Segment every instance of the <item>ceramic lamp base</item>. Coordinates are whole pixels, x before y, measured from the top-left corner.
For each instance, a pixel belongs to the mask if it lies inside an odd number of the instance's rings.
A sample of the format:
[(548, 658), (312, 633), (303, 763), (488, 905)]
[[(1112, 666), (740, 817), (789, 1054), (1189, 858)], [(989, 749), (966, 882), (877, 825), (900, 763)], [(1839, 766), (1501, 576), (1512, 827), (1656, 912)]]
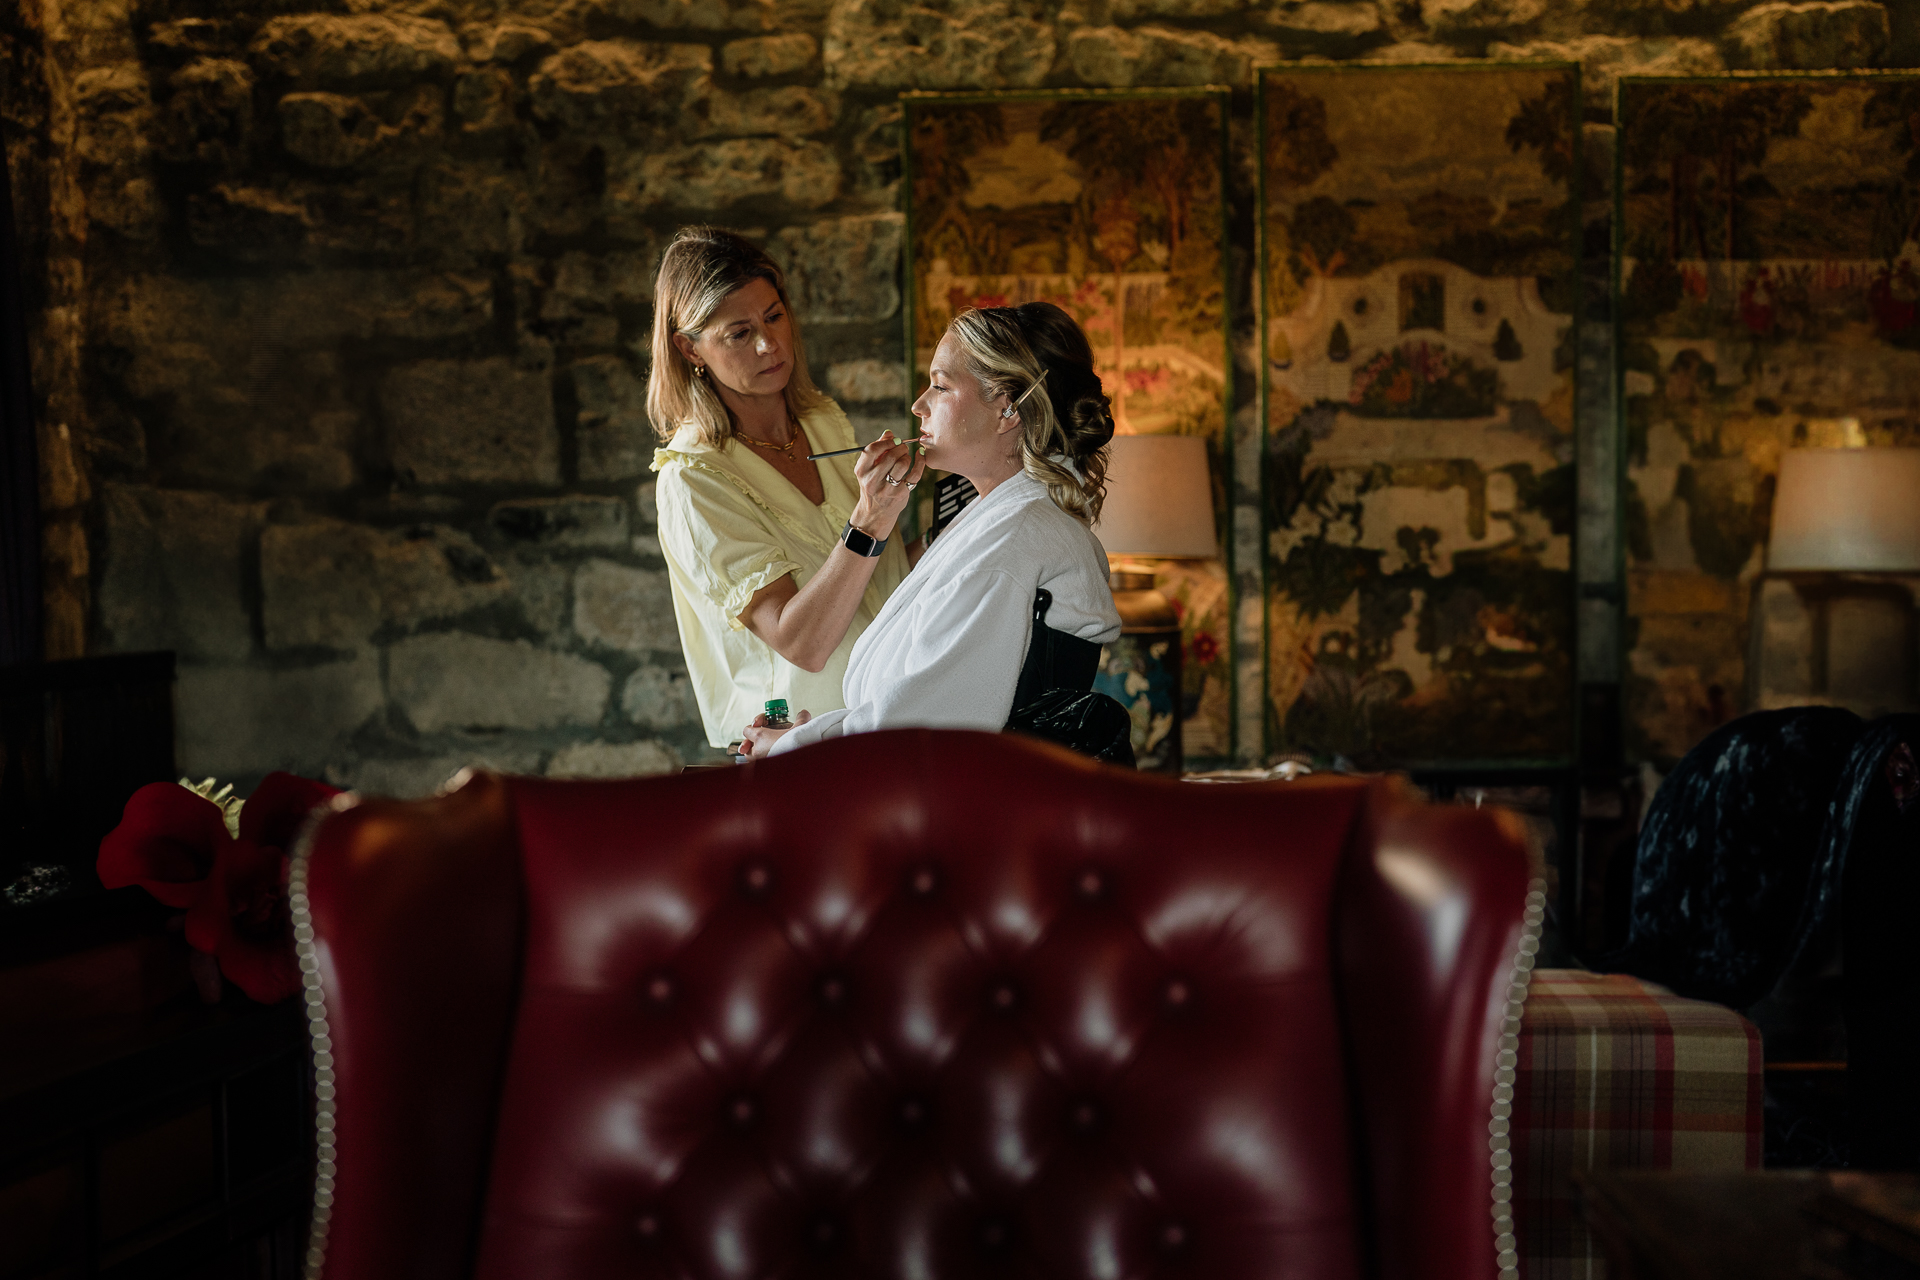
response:
[(1139, 771), (1179, 774), (1183, 769), (1181, 729), (1182, 647), (1179, 619), (1169, 599), (1155, 588), (1152, 572), (1122, 568), (1113, 570), (1110, 578), (1116, 608), (1122, 619), (1122, 635), (1106, 647), (1093, 689), (1115, 698), (1128, 709), (1133, 721), (1132, 743)]

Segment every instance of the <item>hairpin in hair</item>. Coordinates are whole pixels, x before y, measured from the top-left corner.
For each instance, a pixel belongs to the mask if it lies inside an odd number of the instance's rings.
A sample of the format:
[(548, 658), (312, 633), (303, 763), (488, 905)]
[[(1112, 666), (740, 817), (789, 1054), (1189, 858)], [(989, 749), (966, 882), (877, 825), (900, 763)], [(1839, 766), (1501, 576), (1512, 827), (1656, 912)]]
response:
[(1030, 396), (1046, 381), (1048, 371), (1044, 369), (1042, 373), (1028, 389), (999, 415), (1003, 419), (1011, 417), (1020, 405)]

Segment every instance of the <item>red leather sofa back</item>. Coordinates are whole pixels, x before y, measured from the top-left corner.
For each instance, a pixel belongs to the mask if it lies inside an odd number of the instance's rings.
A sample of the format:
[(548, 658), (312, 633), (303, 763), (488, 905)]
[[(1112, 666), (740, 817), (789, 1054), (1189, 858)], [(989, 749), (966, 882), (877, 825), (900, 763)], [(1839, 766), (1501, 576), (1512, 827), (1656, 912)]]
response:
[(482, 778), (427, 804), (366, 803), (328, 819), (296, 874), (296, 923), (311, 930), (312, 1005), (324, 1046), (321, 1274), (343, 1280), (669, 1276), (1136, 1277), (1489, 1277), (1494, 1271), (1488, 1131), (1495, 1052), (1526, 896), (1524, 853), (1493, 813), (1418, 805), (1382, 779), (1206, 787), (1132, 775), (1001, 735), (905, 730), (849, 737), (760, 765), (621, 783)]

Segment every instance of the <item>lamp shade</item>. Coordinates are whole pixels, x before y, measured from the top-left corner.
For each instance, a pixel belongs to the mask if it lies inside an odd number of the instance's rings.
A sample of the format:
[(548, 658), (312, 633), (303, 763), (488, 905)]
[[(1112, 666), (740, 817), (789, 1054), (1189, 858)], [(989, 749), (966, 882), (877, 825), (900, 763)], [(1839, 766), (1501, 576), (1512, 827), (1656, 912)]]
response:
[(1100, 519), (1092, 529), (1110, 556), (1126, 555), (1209, 558), (1217, 554), (1212, 496), (1205, 439), (1196, 436), (1138, 435), (1113, 437), (1107, 476), (1107, 492)]
[(1767, 566), (1774, 570), (1873, 571), (1920, 571), (1920, 448), (1835, 448), (1788, 450), (1782, 456), (1773, 511)]

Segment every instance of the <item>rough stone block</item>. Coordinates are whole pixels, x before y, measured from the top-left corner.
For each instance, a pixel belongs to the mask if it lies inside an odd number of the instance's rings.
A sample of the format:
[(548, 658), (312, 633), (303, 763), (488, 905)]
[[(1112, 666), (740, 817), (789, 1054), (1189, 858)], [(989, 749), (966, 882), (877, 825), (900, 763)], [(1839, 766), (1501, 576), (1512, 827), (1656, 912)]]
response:
[(284, 96), (277, 105), (282, 145), (297, 159), (320, 168), (345, 168), (362, 160), (383, 138), (379, 119), (356, 97), (330, 93), (297, 93)]
[(163, 275), (135, 276), (98, 301), (97, 321), (102, 341), (131, 352), (134, 364), (128, 380), (139, 396), (180, 392), (234, 362), (234, 355), (260, 348), (263, 335), (272, 335), (273, 345), (294, 350), (324, 348), (344, 339), (390, 337), (430, 339), (466, 336), (486, 327), (492, 317), (492, 285), (485, 275), (402, 269), (299, 271), (260, 276), (187, 278)]
[(1487, 32), (1508, 31), (1535, 22), (1547, 9), (1546, 0), (1420, 0), (1420, 16), (1430, 30), (1443, 38)]
[(185, 18), (153, 23), (148, 29), (147, 41), (154, 47), (181, 55), (215, 56), (232, 52), (237, 48), (235, 34), (231, 23), (203, 18)]
[(767, 247), (785, 269), (796, 314), (805, 322), (876, 321), (896, 316), (900, 302), (898, 276), (904, 227), (904, 215), (890, 213), (844, 217), (783, 229)]
[(418, 525), (402, 530), (382, 530), (335, 520), (319, 520), (303, 524), (270, 526), (260, 539), (264, 632), (269, 649), (309, 646), (353, 648), (365, 643), (384, 626), (410, 627), (429, 620), (454, 617), (509, 596), (512, 585), (480, 547), (465, 535), (444, 526)]
[(621, 709), (628, 720), (637, 725), (669, 730), (698, 720), (698, 708), (690, 680), (684, 671), (656, 666), (641, 667), (628, 677), (620, 696)]
[(654, 741), (623, 743), (599, 742), (577, 743), (561, 749), (548, 764), (547, 775), (555, 778), (608, 779), (655, 775), (677, 772), (682, 764), (670, 747)]
[(511, 558), (506, 567), (512, 590), (511, 597), (528, 627), (537, 635), (547, 636), (559, 635), (566, 630), (570, 579), (569, 567), (545, 556), (535, 547), (527, 555)]
[(501, 67), (481, 67), (461, 74), (454, 83), (453, 111), (463, 130), (474, 133), (511, 128), (515, 123), (515, 87), (511, 73)]
[(1611, 102), (1615, 81), (1620, 75), (1710, 75), (1725, 69), (1720, 53), (1712, 42), (1702, 39), (1637, 39), (1607, 36), (1586, 36), (1564, 41), (1536, 40), (1523, 43), (1492, 43), (1487, 54), (1493, 59), (1576, 61), (1581, 64), (1581, 90), (1587, 101)]
[(1236, 41), (1207, 32), (1147, 26), (1131, 32), (1117, 27), (1089, 27), (1076, 30), (1067, 42), (1067, 59), (1075, 74), (1086, 84), (1117, 87), (1148, 85), (1251, 84), (1252, 67), (1280, 61), (1280, 49), (1270, 41), (1254, 39)]
[(1739, 16), (1726, 32), (1721, 45), (1729, 67), (1741, 69), (1810, 69), (1875, 67), (1890, 42), (1890, 17), (1884, 5), (1866, 0), (1836, 0), (1830, 3), (1766, 3)]
[(460, 58), (459, 43), (444, 23), (411, 16), (370, 14), (351, 16), (309, 14), (272, 18), (261, 27), (248, 50), (256, 65), (300, 88), (363, 87), (400, 87), (422, 80), (443, 78)]
[(556, 43), (552, 35), (542, 28), (514, 23), (468, 28), (462, 34), (468, 57), (476, 62), (515, 63), (530, 55), (544, 55), (552, 50)]
[(465, 164), (444, 158), (423, 168), (419, 181), (417, 240), (438, 250), (445, 261), (449, 254), (481, 259), (514, 252), (519, 248), (532, 201), (525, 174), (498, 166)]
[(644, 227), (638, 228), (648, 248), (599, 254), (572, 252), (562, 255), (553, 267), (550, 284), (538, 289), (536, 332), (549, 341), (591, 345), (610, 345), (618, 340), (622, 312), (633, 314), (636, 320), (651, 296), (656, 255), (651, 247), (652, 233)]
[(472, 755), (443, 755), (421, 758), (364, 758), (328, 767), (326, 778), (332, 784), (369, 796), (411, 800), (430, 797), (440, 793), (457, 774), (468, 768), (525, 774), (538, 768), (538, 752), (527, 750), (519, 752), (489, 752)]
[(171, 92), (165, 106), (162, 151), (169, 159), (225, 167), (245, 162), (253, 121), (252, 96), (254, 75), (246, 63), (231, 59), (209, 58), (194, 61), (174, 72), (168, 81)]
[(964, 4), (943, 0), (908, 6), (889, 0), (840, 0), (832, 10), (823, 44), (823, 61), (829, 86), (837, 89), (855, 85), (894, 89), (989, 88), (1034, 87), (1041, 84), (1054, 62), (1057, 48), (1052, 25), (1036, 21), (1007, 0), (987, 0)]
[(663, 208), (697, 210), (704, 214), (750, 202), (778, 200), (806, 209), (818, 208), (832, 201), (840, 191), (841, 173), (832, 149), (820, 142), (765, 138), (753, 138), (636, 153), (626, 160), (617, 178), (609, 182), (608, 202), (617, 209), (623, 205), (636, 214)]
[(749, 38), (727, 42), (721, 49), (721, 67), (728, 76), (752, 79), (783, 75), (804, 70), (811, 65), (818, 54), (818, 43), (811, 34), (790, 33), (782, 35)]
[(504, 537), (520, 542), (573, 547), (625, 547), (628, 537), (628, 508), (624, 499), (593, 495), (571, 495), (557, 498), (513, 499), (496, 504), (489, 513), (488, 523)]
[(691, 116), (698, 122), (693, 133), (701, 137), (720, 137), (765, 134), (796, 136), (822, 132), (832, 126), (838, 114), (838, 96), (802, 86), (785, 86), (734, 93), (719, 91), (696, 105)]
[(179, 769), (193, 777), (257, 776), (280, 769), (312, 776), (322, 775), (326, 765), (348, 753), (348, 739), (383, 708), (378, 654), (368, 653), (351, 660), (289, 670), (242, 666), (181, 665), (174, 690)]
[(1112, 0), (1109, 12), (1110, 20), (1117, 23), (1156, 18), (1211, 18), (1239, 12), (1249, 7), (1248, 0)]
[(686, 29), (708, 31), (770, 31), (782, 26), (800, 25), (817, 16), (825, 6), (818, 0), (652, 0), (604, 0), (611, 14), (625, 21), (642, 23), (663, 30)]
[(636, 486), (634, 500), (635, 508), (643, 522), (649, 527), (656, 526), (658, 522), (657, 505), (657, 482), (650, 479)]
[(600, 722), (611, 688), (611, 676), (597, 664), (578, 656), (540, 648), (524, 640), (504, 641), (454, 632), (414, 637), (394, 645), (388, 652), (388, 682), (392, 699), (420, 731), (430, 733), (446, 730), (545, 729)]
[(150, 88), (146, 70), (139, 63), (127, 62), (87, 70), (74, 77), (72, 93), (77, 120), (76, 151), (80, 158), (93, 164), (108, 166), (142, 163), (151, 150), (150, 140), (155, 130)]
[(645, 410), (645, 385), (619, 357), (603, 356), (580, 361), (570, 367), (578, 406), (576, 437), (579, 474), (582, 480), (620, 479), (647, 472), (657, 443)]
[(652, 44), (609, 40), (583, 42), (545, 59), (528, 82), (535, 117), (574, 129), (670, 123), (710, 92), (711, 51), (702, 44)]
[(830, 365), (827, 374), (828, 386), (836, 399), (848, 403), (865, 403), (902, 400), (906, 395), (907, 385), (904, 369), (896, 362), (864, 359)]
[(109, 651), (173, 649), (189, 660), (233, 659), (246, 656), (253, 648), (250, 611), (245, 602), (246, 561), (265, 515), (265, 503), (235, 502), (215, 494), (110, 484), (104, 490), (104, 568), (98, 589), (99, 613)]
[(425, 361), (393, 371), (382, 382), (378, 398), (387, 425), (391, 459), (396, 469), (421, 485), (485, 483), (549, 485), (559, 483), (559, 447), (547, 374), (542, 370), (522, 368), (505, 358), (464, 361)]
[(1308, 36), (1358, 38), (1386, 32), (1386, 23), (1377, 4), (1364, 0), (1343, 3), (1326, 0), (1307, 0), (1279, 5), (1269, 12), (1266, 23), (1280, 34), (1299, 33)]
[(642, 570), (604, 560), (592, 560), (577, 569), (574, 578), (574, 630), (584, 641), (626, 651), (679, 650), (679, 637), (667, 575), (664, 571)]

